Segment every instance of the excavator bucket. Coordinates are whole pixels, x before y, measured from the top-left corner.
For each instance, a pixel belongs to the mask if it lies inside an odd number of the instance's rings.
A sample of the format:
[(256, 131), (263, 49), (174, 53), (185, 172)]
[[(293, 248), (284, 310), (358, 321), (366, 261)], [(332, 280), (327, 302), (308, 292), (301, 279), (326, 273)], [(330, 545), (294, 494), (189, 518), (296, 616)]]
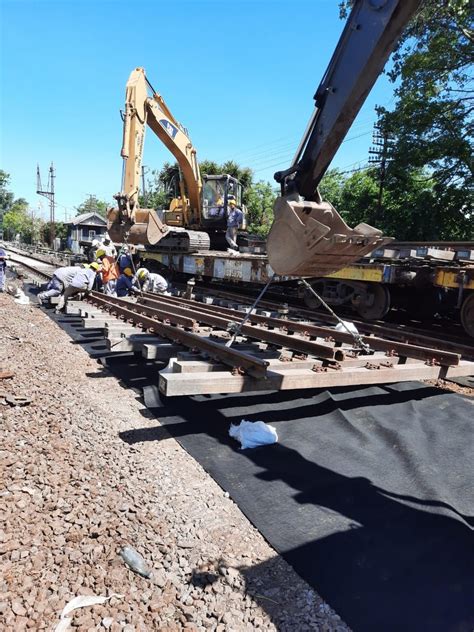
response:
[(169, 227), (163, 224), (154, 210), (150, 209), (138, 209), (134, 211), (134, 221), (120, 221), (120, 214), (118, 209), (111, 209), (108, 214), (108, 231), (112, 241), (116, 243), (127, 243), (134, 244), (155, 245), (168, 233)]
[(364, 223), (360, 224), (353, 229), (348, 226), (336, 210), (327, 202), (318, 203), (278, 197), (274, 207), (274, 221), (267, 239), (267, 250), (270, 265), (276, 274), (283, 276), (312, 277), (321, 277), (336, 272), (392, 240), (383, 236), (382, 232)]

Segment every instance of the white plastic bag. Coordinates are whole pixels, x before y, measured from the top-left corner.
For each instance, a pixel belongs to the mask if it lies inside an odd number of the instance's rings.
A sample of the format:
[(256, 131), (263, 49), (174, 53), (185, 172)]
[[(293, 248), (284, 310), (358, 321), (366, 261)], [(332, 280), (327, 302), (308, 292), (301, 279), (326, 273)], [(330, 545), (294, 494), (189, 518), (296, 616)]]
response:
[(63, 609), (60, 616), (60, 620), (53, 632), (65, 632), (69, 629), (72, 618), (68, 616), (74, 609), (104, 604), (113, 597), (119, 598), (123, 598), (123, 595), (113, 593), (108, 596), (78, 596), (69, 601)]
[(18, 289), (15, 295), (14, 302), (25, 305), (30, 303), (29, 297), (27, 297), (21, 289)]
[(338, 323), (336, 327), (335, 328), (336, 331), (341, 332), (347, 333), (348, 331), (353, 334), (357, 334), (359, 333), (354, 323), (347, 321), (343, 321), (344, 325), (342, 323)]
[(241, 443), (241, 449), (252, 448), (264, 445), (272, 444), (278, 442), (278, 436), (276, 430), (273, 426), (269, 425), (262, 421), (257, 421), (253, 422), (246, 420), (242, 420), (240, 424), (237, 425), (231, 424), (229, 431), (229, 435)]

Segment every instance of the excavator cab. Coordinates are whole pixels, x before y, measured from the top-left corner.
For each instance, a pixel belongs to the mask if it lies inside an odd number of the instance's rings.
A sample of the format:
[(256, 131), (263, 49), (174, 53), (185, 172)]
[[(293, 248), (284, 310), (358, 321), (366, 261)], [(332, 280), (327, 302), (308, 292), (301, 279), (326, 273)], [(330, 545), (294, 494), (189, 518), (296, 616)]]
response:
[(237, 179), (227, 174), (223, 175), (203, 175), (202, 204), (202, 213), (201, 222), (203, 227), (209, 229), (225, 229), (227, 224), (227, 207), (230, 200), (234, 200), (237, 207), (243, 210), (245, 219), (245, 209), (242, 203), (242, 186)]

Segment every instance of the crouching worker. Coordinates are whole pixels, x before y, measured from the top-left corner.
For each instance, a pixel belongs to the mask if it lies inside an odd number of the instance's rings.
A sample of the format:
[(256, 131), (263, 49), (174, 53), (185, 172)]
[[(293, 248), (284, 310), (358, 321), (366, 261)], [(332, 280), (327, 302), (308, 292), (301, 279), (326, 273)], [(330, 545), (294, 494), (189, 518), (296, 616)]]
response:
[(132, 281), (133, 277), (133, 273), (130, 267), (126, 267), (121, 274), (117, 280), (116, 285), (116, 293), (117, 297), (124, 297), (129, 295), (136, 290), (134, 290)]
[(58, 303), (56, 310), (56, 312), (64, 311), (68, 301), (73, 296), (83, 293), (88, 294), (93, 288), (96, 276), (100, 269), (100, 264), (97, 262), (93, 262), (81, 268), (76, 268), (76, 273), (62, 294)]
[(72, 280), (80, 268), (76, 266), (65, 266), (57, 269), (54, 273), (45, 290), (39, 293), (37, 296), (38, 301), (40, 305), (49, 301), (50, 298), (61, 295), (69, 285)]
[(145, 268), (139, 268), (133, 278), (132, 283), (134, 289), (140, 292), (162, 293), (166, 291), (168, 287), (168, 283), (165, 278), (158, 274), (149, 272), (149, 270)]

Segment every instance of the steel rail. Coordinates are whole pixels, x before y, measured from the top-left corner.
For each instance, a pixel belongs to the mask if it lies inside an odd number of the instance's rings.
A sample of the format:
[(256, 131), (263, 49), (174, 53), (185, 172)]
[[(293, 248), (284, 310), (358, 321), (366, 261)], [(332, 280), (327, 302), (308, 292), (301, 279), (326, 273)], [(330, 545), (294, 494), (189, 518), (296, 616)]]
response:
[[(13, 262), (18, 265), (22, 266), (33, 272), (39, 276), (41, 276), (46, 279), (52, 279), (53, 273), (49, 273), (43, 270), (39, 269), (33, 265), (20, 260), (18, 257), (26, 257), (26, 255), (20, 255), (16, 254), (16, 256), (10, 254), (9, 260)], [(45, 261), (45, 265), (50, 265), (54, 268), (53, 264), (47, 264)], [(8, 252), (8, 248), (4, 249)]]
[[(374, 350), (383, 351), (390, 354), (395, 353), (400, 356), (435, 362), (445, 366), (455, 366), (459, 364), (461, 358), (460, 354), (442, 351), (433, 348), (397, 342), (370, 336), (362, 336), (362, 340)], [(332, 328), (289, 320), (253, 314), (248, 317), (251, 322), (317, 337), (330, 337), (340, 343), (352, 344), (353, 340), (351, 335), (345, 332), (339, 332)], [(192, 308), (195, 315), (199, 319), (198, 313), (204, 312), (230, 318), (241, 318), (243, 313), (236, 310), (219, 307), (212, 308), (208, 305), (200, 304), (188, 299), (169, 297), (151, 297), (148, 292), (147, 295), (139, 298), (137, 302), (149, 305), (156, 304), (184, 304)]]
[[(360, 331), (368, 335), (378, 334), (384, 337), (410, 344), (419, 344), (426, 347), (434, 346), (439, 349), (458, 353), (467, 358), (474, 358), (474, 347), (452, 339), (436, 338), (435, 333), (424, 329), (418, 330), (414, 327), (408, 327), (402, 324), (391, 323), (383, 325), (356, 319), (351, 315), (350, 320)], [(331, 324), (337, 322), (329, 315), (322, 312), (301, 308), (296, 305), (288, 305), (289, 312), (313, 320), (321, 320)], [(195, 292), (205, 290), (233, 301), (251, 302), (253, 296), (209, 287), (202, 288), (198, 287)], [(281, 304), (267, 300), (261, 302), (261, 307), (277, 312)]]
[(194, 333), (186, 331), (177, 326), (170, 325), (128, 309), (131, 304), (126, 300), (127, 308), (116, 302), (121, 299), (110, 300), (114, 297), (107, 297), (94, 291), (87, 297), (87, 301), (123, 318), (139, 326), (152, 331), (166, 339), (178, 342), (192, 349), (197, 349), (233, 368), (239, 370), (243, 370), (253, 377), (265, 377), (268, 361), (257, 358), (247, 353), (230, 348)]
[(142, 314), (151, 318), (155, 318), (163, 322), (168, 322), (172, 324), (177, 325), (193, 330), (197, 329), (197, 321), (188, 315), (181, 315), (174, 310), (169, 311), (141, 305), (122, 298), (105, 295), (98, 292), (94, 291), (90, 293), (91, 298), (104, 297), (104, 295), (109, 303), (125, 308), (138, 314)]
[[(241, 328), (241, 334), (247, 337), (278, 346), (325, 359), (339, 361), (344, 360), (345, 354), (343, 350), (335, 348), (334, 345), (317, 343), (313, 341), (274, 331), (255, 325), (250, 325), (244, 324)], [(192, 314), (197, 321), (211, 326), (220, 328), (227, 332), (230, 323), (235, 322), (224, 315), (207, 311), (201, 311), (199, 305), (191, 301), (192, 305), (181, 307), (177, 304), (172, 308), (168, 302), (160, 303), (160, 299), (158, 296), (155, 300), (145, 297), (137, 299), (139, 304), (146, 300), (145, 304), (168, 305), (168, 309), (174, 309), (177, 314)], [(230, 316), (242, 318), (242, 312), (236, 312)], [(176, 303), (179, 303), (180, 299), (176, 299)]]

